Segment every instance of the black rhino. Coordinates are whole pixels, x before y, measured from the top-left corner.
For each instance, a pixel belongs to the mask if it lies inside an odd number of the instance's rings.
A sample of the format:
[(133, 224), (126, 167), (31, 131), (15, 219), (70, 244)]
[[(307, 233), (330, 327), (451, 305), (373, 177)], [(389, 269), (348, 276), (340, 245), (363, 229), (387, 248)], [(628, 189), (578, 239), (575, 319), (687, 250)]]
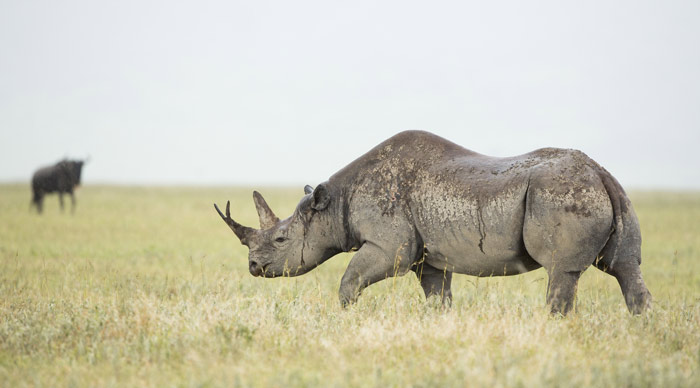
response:
[(637, 314), (649, 307), (652, 299), (641, 275), (641, 239), (638, 221), (629, 199), (616, 179), (580, 150), (545, 148), (515, 157), (490, 157), (469, 150), (428, 132), (404, 131), (380, 144), (313, 189), (309, 186), (293, 214), (287, 219), (279, 220), (258, 192), (254, 192), (254, 200), (260, 219), (260, 229), (242, 226), (231, 218), (228, 202), (225, 216), (215, 204), (217, 211), (244, 245), (249, 246), (249, 270), (255, 277), (301, 276), (338, 253), (356, 250), (341, 281), (339, 296), (342, 306), (355, 302), (364, 288), (386, 278), (414, 270), (427, 297), (437, 295), (450, 304), (452, 272), (480, 276), (514, 275), (544, 267), (549, 277), (546, 300), (552, 312), (566, 314), (573, 307), (579, 277), (591, 264), (615, 277), (619, 283), (629, 310)]

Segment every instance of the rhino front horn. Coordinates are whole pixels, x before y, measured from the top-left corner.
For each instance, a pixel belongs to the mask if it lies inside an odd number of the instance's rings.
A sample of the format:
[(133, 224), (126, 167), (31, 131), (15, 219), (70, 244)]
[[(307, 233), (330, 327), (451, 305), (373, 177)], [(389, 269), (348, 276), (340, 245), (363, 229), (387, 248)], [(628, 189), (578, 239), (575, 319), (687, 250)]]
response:
[(249, 235), (255, 231), (255, 229), (243, 226), (231, 218), (230, 213), (230, 201), (227, 201), (226, 210), (225, 216), (221, 211), (215, 203), (214, 205), (215, 209), (221, 217), (231, 229), (234, 233), (240, 240), (242, 244), (246, 245), (247, 242), (246, 239)]
[(255, 190), (253, 194), (256, 208), (259, 216), (260, 224), (261, 229), (268, 229), (276, 225), (279, 221), (279, 219), (270, 208), (260, 193)]

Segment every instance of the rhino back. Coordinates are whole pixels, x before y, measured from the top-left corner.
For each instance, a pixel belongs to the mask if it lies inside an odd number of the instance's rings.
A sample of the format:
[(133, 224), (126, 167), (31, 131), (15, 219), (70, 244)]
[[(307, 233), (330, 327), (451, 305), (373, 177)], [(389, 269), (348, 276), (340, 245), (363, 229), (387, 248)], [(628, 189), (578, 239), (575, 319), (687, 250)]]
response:
[(485, 156), (466, 149), (437, 136), (422, 131), (406, 131), (388, 139), (334, 175), (330, 181), (345, 188), (353, 225), (360, 241), (375, 238), (387, 243), (392, 239), (408, 241), (418, 246), (414, 250), (425, 248), (427, 261), (435, 267), (475, 275), (505, 275), (521, 273), (540, 266), (528, 253), (523, 235), (524, 222), (527, 208), (526, 199), (529, 191), (535, 190), (544, 201), (569, 203), (565, 211), (582, 214), (590, 211), (575, 204), (591, 207), (601, 219), (608, 216), (609, 200), (605, 199), (600, 181), (590, 174), (578, 174), (584, 169), (589, 172), (598, 165), (579, 151), (549, 148), (514, 157), (501, 158)]
[(414, 250), (426, 248), (431, 253), (427, 258), (437, 265), (461, 272), (478, 274), (498, 270), (502, 272), (505, 264), (515, 260), (520, 267), (523, 259), (529, 261), (522, 242), (522, 229), (525, 193), (527, 189), (528, 169), (515, 169), (511, 167), (519, 158), (492, 158), (473, 152), (432, 134), (418, 131), (407, 131), (387, 140), (364, 155), (332, 177), (330, 181), (347, 188), (347, 200), (350, 204), (351, 224), (356, 231), (358, 241), (378, 240), (385, 244), (396, 238), (418, 245)]

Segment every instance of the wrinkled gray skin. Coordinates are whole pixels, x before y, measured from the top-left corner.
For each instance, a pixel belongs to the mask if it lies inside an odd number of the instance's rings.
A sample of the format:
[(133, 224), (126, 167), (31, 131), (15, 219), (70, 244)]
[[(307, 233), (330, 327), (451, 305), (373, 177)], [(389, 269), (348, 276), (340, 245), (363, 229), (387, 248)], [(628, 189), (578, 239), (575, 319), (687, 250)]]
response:
[(341, 281), (339, 296), (342, 306), (355, 302), (364, 288), (386, 278), (415, 271), (427, 298), (435, 295), (450, 304), (452, 272), (478, 276), (514, 275), (545, 267), (549, 277), (546, 300), (552, 312), (566, 314), (574, 305), (578, 278), (591, 264), (617, 278), (630, 312), (639, 313), (651, 305), (651, 296), (641, 276), (641, 239), (638, 220), (624, 191), (608, 172), (579, 150), (545, 148), (515, 157), (498, 158), (478, 154), (427, 132), (407, 130), (383, 142), (313, 189), (308, 186), (293, 215), (280, 221), (256, 191), (253, 198), (260, 218), (261, 230), (245, 227), (231, 219), (228, 204), (225, 215), (215, 208), (245, 246), (249, 246), (249, 268), (252, 275), (265, 277), (294, 276), (306, 273), (338, 253), (356, 250)]

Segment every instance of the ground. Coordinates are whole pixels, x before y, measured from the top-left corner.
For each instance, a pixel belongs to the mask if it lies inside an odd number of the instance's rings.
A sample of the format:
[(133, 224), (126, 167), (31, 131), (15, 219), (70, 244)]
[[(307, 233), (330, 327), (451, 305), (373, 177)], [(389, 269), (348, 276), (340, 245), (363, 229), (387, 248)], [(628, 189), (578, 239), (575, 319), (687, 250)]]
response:
[[(29, 185), (0, 185), (0, 386), (287, 386), (460, 386), (700, 386), (700, 193), (632, 192), (631, 197), (643, 230), (643, 274), (654, 299), (653, 309), (640, 317), (629, 315), (616, 280), (593, 268), (585, 272), (579, 284), (577, 311), (564, 319), (550, 316), (544, 306), (546, 275), (542, 269), (514, 277), (484, 278), (454, 275), (452, 308), (445, 312), (436, 300), (426, 303), (413, 273), (369, 287), (355, 306), (342, 310), (336, 293), (349, 255), (338, 256), (307, 275), (288, 279), (256, 279), (247, 272), (247, 252), (211, 206), (231, 199), (233, 215), (240, 223), (258, 227), (251, 188), (159, 188), (88, 186), (78, 189), (76, 213), (61, 214), (56, 196), (47, 196), (44, 216), (29, 211)], [(257, 188), (280, 217), (291, 214), (304, 189)]]

